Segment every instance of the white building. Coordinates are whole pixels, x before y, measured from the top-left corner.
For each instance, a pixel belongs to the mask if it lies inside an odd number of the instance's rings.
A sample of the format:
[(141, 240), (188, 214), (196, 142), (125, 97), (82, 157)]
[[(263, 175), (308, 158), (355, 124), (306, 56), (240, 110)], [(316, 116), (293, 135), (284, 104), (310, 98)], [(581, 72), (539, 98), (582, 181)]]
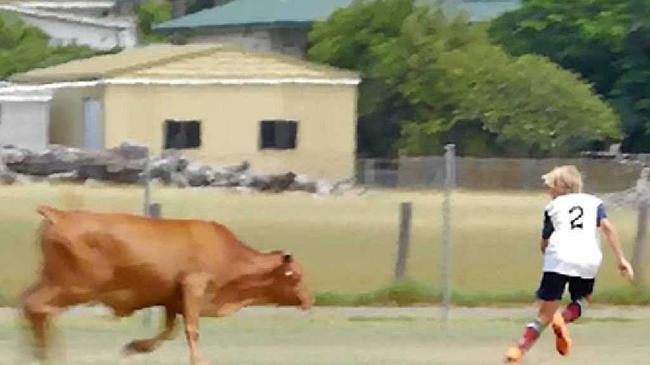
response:
[(19, 147), (37, 150), (47, 147), (49, 140), (50, 107), (53, 93), (49, 90), (40, 90), (25, 88), (21, 88), (4, 83), (0, 83), (0, 146), (5, 145), (13, 145)]
[(85, 45), (98, 50), (109, 50), (115, 48), (130, 48), (137, 45), (138, 37), (135, 17), (114, 15), (115, 1), (90, 1), (86, 2), (76, 1), (40, 1), (38, 2), (18, 2), (0, 6), (0, 10), (18, 15), (25, 23), (39, 28), (50, 37), (51, 45)]

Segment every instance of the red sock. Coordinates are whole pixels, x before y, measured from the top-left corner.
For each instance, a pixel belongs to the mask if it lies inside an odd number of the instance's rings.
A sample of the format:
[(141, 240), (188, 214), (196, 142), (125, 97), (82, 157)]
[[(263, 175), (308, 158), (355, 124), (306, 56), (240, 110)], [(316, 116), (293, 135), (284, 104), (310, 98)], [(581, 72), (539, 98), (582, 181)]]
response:
[(581, 309), (581, 305), (577, 302), (573, 302), (569, 304), (568, 304), (564, 311), (562, 312), (562, 316), (564, 320), (567, 324), (573, 322), (578, 319), (581, 315), (582, 310)]
[(518, 347), (523, 350), (529, 350), (535, 342), (540, 335), (542, 326), (539, 322), (535, 321), (528, 325), (525, 330), (521, 338), (518, 343)]

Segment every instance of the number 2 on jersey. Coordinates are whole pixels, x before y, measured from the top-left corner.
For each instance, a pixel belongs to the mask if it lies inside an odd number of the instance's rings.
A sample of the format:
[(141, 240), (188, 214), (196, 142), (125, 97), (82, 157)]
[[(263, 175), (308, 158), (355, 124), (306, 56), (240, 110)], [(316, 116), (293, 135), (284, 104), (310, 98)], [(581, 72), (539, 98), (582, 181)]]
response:
[[(571, 219), (570, 224), (571, 222), (571, 229), (583, 229), (584, 226), (582, 220), (584, 213), (584, 211), (582, 207), (578, 206), (574, 206), (569, 211)], [(577, 212), (577, 215), (573, 214)]]

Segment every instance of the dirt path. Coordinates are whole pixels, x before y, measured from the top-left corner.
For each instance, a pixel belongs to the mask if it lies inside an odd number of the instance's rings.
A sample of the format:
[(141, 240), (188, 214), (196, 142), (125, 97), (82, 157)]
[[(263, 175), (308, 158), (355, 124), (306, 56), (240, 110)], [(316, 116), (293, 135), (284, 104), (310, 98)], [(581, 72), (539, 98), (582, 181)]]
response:
[[(303, 313), (292, 308), (254, 307), (248, 307), (239, 312), (234, 316), (241, 317), (272, 316), (291, 316), (300, 317), (312, 315), (323, 316), (333, 316), (345, 318), (363, 317), (374, 318), (404, 318), (438, 320), (442, 317), (442, 308), (438, 307), (316, 307), (309, 313)], [(488, 307), (466, 308), (452, 308), (450, 315), (450, 320), (457, 320), (480, 319), (484, 320), (497, 319), (512, 319), (529, 317), (535, 313), (535, 307), (531, 306), (496, 308)], [(596, 319), (603, 318), (616, 318), (641, 320), (650, 319), (650, 307), (630, 306), (595, 306), (588, 309), (587, 317)], [(87, 315), (110, 316), (111, 312), (103, 307), (74, 307), (65, 312), (65, 316)], [(16, 316), (17, 310), (10, 308), (0, 308), (0, 317)]]
[[(506, 347), (514, 342), (534, 312), (534, 308), (455, 308), (451, 313), (451, 322), (444, 326), (440, 321), (441, 308), (433, 307), (405, 308), (317, 308), (307, 313), (292, 309), (268, 308), (248, 308), (233, 316), (218, 320), (206, 319), (201, 322), (201, 349), (213, 365), (454, 365), (498, 365)], [(526, 359), (525, 365), (575, 365), (621, 365), (650, 363), (650, 349), (647, 338), (650, 327), (650, 308), (626, 307), (601, 307), (590, 310), (587, 319), (571, 327), (575, 346), (570, 358), (562, 359), (554, 352), (552, 331), (546, 331)], [(152, 354), (126, 358), (121, 357), (122, 346), (132, 339), (151, 336), (155, 328), (143, 326), (141, 315), (115, 321), (106, 319), (108, 312), (101, 308), (77, 308), (57, 319), (56, 323), (65, 344), (65, 361), (59, 363), (70, 365), (172, 365), (187, 364), (187, 347), (181, 334)], [(21, 328), (16, 320), (17, 311), (3, 308), (0, 312), (0, 365), (28, 364), (28, 351), (21, 339)]]

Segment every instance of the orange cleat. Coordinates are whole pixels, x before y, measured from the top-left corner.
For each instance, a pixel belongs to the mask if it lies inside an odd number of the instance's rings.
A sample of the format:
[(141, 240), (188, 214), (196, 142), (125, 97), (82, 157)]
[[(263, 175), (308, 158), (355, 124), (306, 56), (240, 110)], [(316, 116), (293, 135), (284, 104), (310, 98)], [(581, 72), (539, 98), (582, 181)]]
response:
[(556, 349), (560, 355), (565, 356), (569, 354), (572, 342), (570, 338), (569, 332), (566, 324), (561, 314), (557, 313), (553, 316), (552, 327), (556, 337)]
[(523, 350), (518, 347), (510, 347), (505, 354), (504, 363), (510, 364), (514, 364), (519, 363), (522, 359), (524, 354)]

